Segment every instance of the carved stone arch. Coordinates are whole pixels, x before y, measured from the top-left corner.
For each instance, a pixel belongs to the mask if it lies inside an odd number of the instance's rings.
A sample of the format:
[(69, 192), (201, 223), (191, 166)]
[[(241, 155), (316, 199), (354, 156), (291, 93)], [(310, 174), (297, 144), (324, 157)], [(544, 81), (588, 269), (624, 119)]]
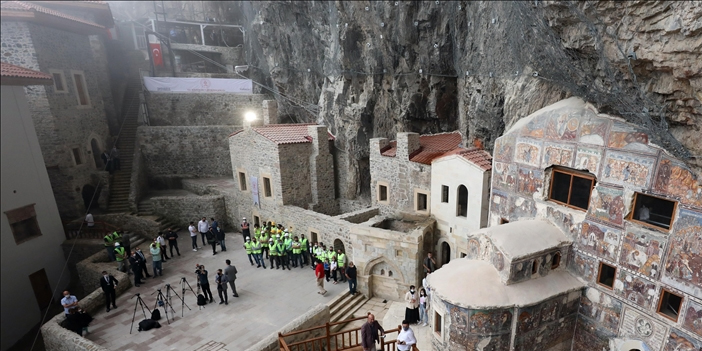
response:
[(380, 256), (368, 262), (365, 266), (363, 270), (363, 275), (367, 276), (371, 274), (373, 268), (378, 264), (384, 263), (391, 267), (393, 272), (397, 274), (396, 279), (398, 279), (402, 282), (408, 284), (413, 284), (407, 282), (404, 275), (398, 266), (393, 263), (393, 261), (384, 256)]
[(103, 139), (99, 135), (92, 131), (85, 141), (85, 149), (90, 151), (92, 157), (90, 157), (93, 161), (94, 164), (97, 169), (103, 169), (104, 165), (101, 159), (101, 155), (107, 148)]

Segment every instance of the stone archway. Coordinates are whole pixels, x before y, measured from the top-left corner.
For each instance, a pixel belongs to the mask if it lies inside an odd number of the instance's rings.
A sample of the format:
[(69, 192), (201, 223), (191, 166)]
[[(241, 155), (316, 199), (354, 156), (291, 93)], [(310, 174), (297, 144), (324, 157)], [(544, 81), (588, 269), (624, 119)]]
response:
[(398, 266), (393, 263), (393, 261), (383, 256), (369, 261), (365, 266), (362, 274), (368, 278), (368, 285), (369, 297), (379, 297), (390, 300), (400, 300), (405, 296), (400, 294), (407, 289), (411, 283), (406, 282), (404, 275)]
[(343, 241), (339, 239), (335, 239), (333, 243), (333, 247), (335, 252), (338, 252), (338, 250), (341, 250), (342, 253), (346, 254), (346, 253)]
[(451, 258), (451, 248), (449, 243), (445, 241), (441, 243), (440, 259), (440, 263), (443, 267), (444, 264), (450, 263), (449, 262)]

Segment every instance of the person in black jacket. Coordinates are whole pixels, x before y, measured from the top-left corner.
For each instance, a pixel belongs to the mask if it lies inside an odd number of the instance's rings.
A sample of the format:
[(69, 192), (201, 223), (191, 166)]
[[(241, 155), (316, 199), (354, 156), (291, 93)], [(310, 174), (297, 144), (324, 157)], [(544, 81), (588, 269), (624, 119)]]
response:
[(142, 274), (142, 269), (141, 260), (136, 251), (134, 251), (130, 257), (129, 260), (131, 269), (134, 274), (134, 287), (138, 287), (145, 282), (142, 282), (143, 277)]
[(102, 271), (103, 276), (100, 280), (101, 287), (105, 295), (106, 311), (109, 312), (110, 310), (110, 303), (112, 304), (113, 308), (117, 308), (116, 303), (116, 293), (115, 288), (118, 282), (113, 276), (108, 274), (107, 271)]
[(174, 257), (173, 251), (174, 247), (179, 257), (180, 255), (177, 241), (178, 235), (173, 229), (174, 228), (169, 228), (167, 233), (166, 236), (167, 241), (168, 239), (168, 244), (170, 248), (170, 251), (171, 257)]
[(198, 282), (199, 287), (201, 288), (206, 299), (209, 295), (209, 302), (212, 303), (213, 301), (213, 296), (210, 287), (209, 281), (207, 276), (208, 272), (203, 265), (196, 264), (196, 269), (195, 273), (197, 274)]
[(219, 244), (220, 244), (222, 252), (223, 251), (228, 251), (226, 250), (225, 239), (225, 233), (220, 226), (215, 229), (214, 226), (212, 229), (215, 231), (216, 235), (216, 239)]

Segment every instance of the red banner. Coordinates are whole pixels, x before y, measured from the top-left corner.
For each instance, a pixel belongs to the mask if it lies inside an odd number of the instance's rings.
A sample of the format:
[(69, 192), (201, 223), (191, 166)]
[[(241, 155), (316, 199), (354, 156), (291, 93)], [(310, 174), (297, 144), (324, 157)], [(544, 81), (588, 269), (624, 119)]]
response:
[(149, 43), (152, 58), (154, 66), (162, 66), (164, 65), (160, 43)]

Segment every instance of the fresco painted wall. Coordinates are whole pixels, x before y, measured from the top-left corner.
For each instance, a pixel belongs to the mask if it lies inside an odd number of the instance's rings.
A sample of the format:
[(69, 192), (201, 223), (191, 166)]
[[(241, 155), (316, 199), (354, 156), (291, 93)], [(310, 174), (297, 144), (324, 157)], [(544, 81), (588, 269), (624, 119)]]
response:
[[(521, 120), (495, 142), (492, 190), (489, 224), (497, 226), (502, 218), (512, 222), (524, 219), (547, 218), (569, 235), (574, 241), (572, 253), (568, 257), (569, 269), (587, 281), (590, 287), (581, 302), (572, 350), (588, 350), (601, 346), (608, 350), (611, 338), (628, 339), (636, 336), (625, 324), (625, 319), (635, 315), (645, 318), (657, 329), (656, 339), (645, 342), (651, 350), (700, 350), (702, 335), (702, 184), (686, 166), (659, 147), (649, 143), (649, 136), (642, 130), (617, 118), (601, 114), (592, 106), (575, 97), (552, 105)], [(597, 179), (586, 211), (570, 208), (548, 200), (552, 166), (561, 166), (591, 173)], [(670, 230), (646, 226), (629, 219), (635, 192), (664, 198), (677, 202)], [(684, 297), (677, 322), (661, 316), (657, 311), (662, 288)], [(615, 266), (617, 271), (612, 289), (596, 284), (600, 262)]]

